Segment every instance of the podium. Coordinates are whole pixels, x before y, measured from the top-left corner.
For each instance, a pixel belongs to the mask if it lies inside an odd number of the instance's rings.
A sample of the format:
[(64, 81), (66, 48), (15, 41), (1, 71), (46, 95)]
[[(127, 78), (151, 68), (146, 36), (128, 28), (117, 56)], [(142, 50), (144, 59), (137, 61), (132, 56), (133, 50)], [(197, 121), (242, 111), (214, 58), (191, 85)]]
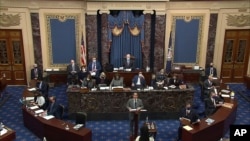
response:
[(131, 113), (129, 114), (133, 114), (133, 123), (134, 121), (133, 126), (133, 130), (134, 128), (132, 135), (130, 135), (130, 141), (134, 141), (138, 135), (138, 131), (139, 121), (139, 114), (142, 112), (148, 111), (144, 109), (137, 110), (135, 109), (131, 109), (129, 112)]

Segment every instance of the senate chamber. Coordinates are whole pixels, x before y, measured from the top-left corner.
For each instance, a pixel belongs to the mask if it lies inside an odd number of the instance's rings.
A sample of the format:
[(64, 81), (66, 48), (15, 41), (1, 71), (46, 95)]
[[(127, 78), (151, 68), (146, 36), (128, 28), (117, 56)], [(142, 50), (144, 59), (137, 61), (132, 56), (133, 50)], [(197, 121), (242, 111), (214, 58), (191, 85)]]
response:
[(153, 141), (216, 141), (243, 140), (242, 136), (237, 137), (232, 134), (235, 128), (249, 128), (250, 122), (249, 118), (250, 82), (250, 0), (244, 0), (117, 0), (0, 0), (0, 141), (34, 140), (53, 141)]

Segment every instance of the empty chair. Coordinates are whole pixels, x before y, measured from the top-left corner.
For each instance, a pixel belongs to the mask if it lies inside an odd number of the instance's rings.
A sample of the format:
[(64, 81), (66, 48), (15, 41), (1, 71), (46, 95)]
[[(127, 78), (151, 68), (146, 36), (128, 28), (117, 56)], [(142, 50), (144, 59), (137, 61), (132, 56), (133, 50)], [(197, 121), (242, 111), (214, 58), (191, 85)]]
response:
[(87, 117), (87, 113), (83, 112), (77, 112), (76, 115), (75, 120), (75, 124), (83, 124), (84, 127), (86, 124)]

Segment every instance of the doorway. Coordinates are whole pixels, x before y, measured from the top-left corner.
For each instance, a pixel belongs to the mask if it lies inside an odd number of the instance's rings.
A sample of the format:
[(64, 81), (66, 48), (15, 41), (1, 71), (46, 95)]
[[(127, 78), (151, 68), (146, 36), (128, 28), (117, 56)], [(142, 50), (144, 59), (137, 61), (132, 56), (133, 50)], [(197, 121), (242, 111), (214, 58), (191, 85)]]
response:
[(0, 29), (0, 74), (6, 77), (6, 80), (8, 85), (25, 85), (26, 83), (26, 74), (25, 65), (24, 52), (23, 43), (22, 32), (21, 30), (13, 29)]
[(250, 29), (245, 29), (247, 30), (226, 30), (224, 44), (222, 62), (221, 77), (223, 81), (223, 82), (227, 83), (228, 82), (243, 83), (244, 81), (244, 77), (247, 73), (249, 59), (250, 51), (250, 43), (249, 45), (250, 39)]

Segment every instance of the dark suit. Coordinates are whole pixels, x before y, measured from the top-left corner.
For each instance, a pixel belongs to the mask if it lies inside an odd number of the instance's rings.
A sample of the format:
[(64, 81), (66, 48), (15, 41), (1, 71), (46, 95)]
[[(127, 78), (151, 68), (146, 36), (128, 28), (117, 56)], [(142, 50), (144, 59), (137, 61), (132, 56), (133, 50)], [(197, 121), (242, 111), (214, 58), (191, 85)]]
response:
[[(136, 102), (136, 104), (134, 98), (132, 98), (128, 100), (126, 105), (127, 109), (135, 109), (139, 108), (142, 109), (144, 107), (141, 99), (137, 99)], [(135, 119), (134, 118), (135, 114), (136, 114), (138, 113), (133, 112), (129, 112), (130, 127), (130, 132), (131, 134), (134, 133), (133, 130), (134, 132), (133, 128), (135, 123)], [(138, 121), (140, 119), (138, 114)], [(139, 121), (138, 122), (139, 124)]]
[(41, 79), (43, 77), (42, 72), (42, 70), (36, 67), (36, 68), (31, 69), (31, 79)]
[(77, 83), (78, 75), (78, 73), (80, 70), (79, 66), (76, 64), (73, 65), (71, 64), (67, 66), (67, 70), (68, 74), (67, 79), (68, 77), (68, 82), (69, 84), (76, 83)]
[[(135, 89), (140, 88), (144, 88), (146, 86), (146, 82), (144, 77), (139, 77), (140, 76), (138, 75), (137, 75), (133, 77), (132, 82), (134, 85), (134, 87)], [(137, 84), (138, 81), (138, 77), (140, 80), (140, 85)]]
[(52, 115), (56, 117), (54, 118), (60, 119), (59, 104), (56, 102), (53, 103), (55, 104), (49, 103), (49, 106), (47, 108), (47, 115)]
[(88, 80), (86, 79), (88, 78), (84, 78), (82, 85), (82, 87), (86, 87), (90, 89), (93, 88), (94, 88), (95, 85), (93, 80), (92, 79)]
[(39, 90), (44, 96), (46, 99), (48, 97), (48, 93), (49, 87), (48, 83), (44, 82), (45, 81), (41, 81), (36, 83), (36, 87), (38, 88), (38, 92)]
[(129, 62), (129, 64), (127, 60), (128, 59), (124, 59), (123, 61), (123, 65), (124, 69), (129, 69), (134, 70), (134, 60), (130, 59)]
[(177, 88), (181, 83), (182, 85), (182, 81), (178, 79), (176, 79), (170, 78), (169, 81), (168, 85), (170, 86), (171, 85), (175, 85)]
[[(216, 68), (213, 67), (209, 67), (205, 69), (205, 74), (207, 78), (212, 73), (212, 75), (213, 77), (217, 77), (217, 71)], [(212, 71), (212, 72), (211, 72)]]
[[(218, 109), (215, 104), (219, 104), (217, 103), (222, 102), (224, 101), (219, 97), (215, 96), (217, 97), (210, 98), (212, 97), (205, 99), (205, 112), (206, 116), (209, 116), (216, 112), (217, 108)], [(213, 100), (214, 98), (214, 102)]]
[(214, 88), (212, 87), (213, 85), (212, 81), (211, 81), (208, 79), (206, 79), (203, 84), (203, 87), (204, 91), (202, 95), (202, 100), (204, 100), (204, 98), (208, 98), (209, 96), (210, 91)]
[(98, 78), (99, 77), (102, 69), (100, 62), (96, 61), (95, 63), (96, 65), (95, 66), (95, 70), (94, 70), (93, 66), (94, 68), (94, 63), (93, 62), (89, 63), (87, 70), (90, 72), (96, 71), (94, 72), (96, 72), (96, 75), (93, 77)]
[[(199, 118), (199, 117), (195, 110), (191, 108), (190, 107), (190, 112), (187, 112), (187, 111), (186, 107), (185, 107), (181, 109), (179, 117), (181, 118), (185, 118), (190, 120), (192, 122), (193, 121), (194, 122), (198, 120)], [(181, 122), (180, 125), (178, 129), (178, 139), (180, 140), (181, 139), (182, 129), (182, 128), (184, 125), (183, 126)]]

